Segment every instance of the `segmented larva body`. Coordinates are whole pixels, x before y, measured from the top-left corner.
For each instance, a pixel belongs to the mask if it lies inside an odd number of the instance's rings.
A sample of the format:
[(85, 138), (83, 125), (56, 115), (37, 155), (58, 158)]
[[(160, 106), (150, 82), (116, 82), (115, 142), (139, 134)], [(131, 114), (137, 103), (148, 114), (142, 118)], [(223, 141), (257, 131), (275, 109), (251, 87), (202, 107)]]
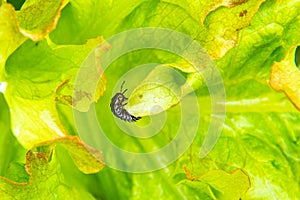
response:
[(127, 90), (126, 88), (122, 93), (123, 84), (124, 86), (125, 81), (124, 81), (121, 86), (120, 92), (115, 94), (113, 98), (112, 97), (110, 105), (111, 109), (111, 110), (115, 116), (125, 121), (132, 122), (134, 122), (142, 118), (140, 117), (136, 117), (127, 112), (128, 111), (123, 108), (127, 103), (123, 102), (129, 99), (124, 96), (124, 95)]

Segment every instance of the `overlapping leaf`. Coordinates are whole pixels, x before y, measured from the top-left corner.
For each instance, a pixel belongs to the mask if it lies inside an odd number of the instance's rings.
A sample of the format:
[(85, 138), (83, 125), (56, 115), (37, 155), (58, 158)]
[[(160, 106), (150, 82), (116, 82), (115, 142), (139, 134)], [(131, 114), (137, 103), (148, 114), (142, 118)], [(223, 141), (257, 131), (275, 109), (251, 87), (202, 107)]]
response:
[[(269, 86), (270, 69), (275, 61), (283, 73), (275, 73), (282, 75), (288, 71), (292, 76), (298, 74), (295, 68), (291, 71), (289, 67), (282, 65), (285, 61), (281, 62), (291, 47), (299, 44), (299, 24), (300, 3), (296, 0), (274, 1), (270, 0), (226, 1), (129, 1), (79, 1), (73, 0), (63, 9), (57, 29), (49, 35), (52, 42), (66, 45), (58, 46), (51, 44), (54, 48), (41, 53), (49, 45), (43, 40), (36, 46), (28, 41), (8, 59), (6, 69), (10, 77), (6, 97), (12, 110), (14, 133), (18, 133), (18, 124), (24, 123), (27, 130), (37, 132), (33, 121), (43, 124), (37, 116), (50, 116), (38, 114), (30, 119), (29, 110), (44, 108), (36, 101), (49, 98), (48, 102), (53, 107), (53, 94), (59, 84), (63, 89), (57, 91), (57, 100), (70, 105), (69, 90), (68, 80), (73, 72), (68, 70), (82, 61), (80, 56), (70, 56), (67, 52), (77, 50), (67, 45), (76, 43), (84, 43), (86, 39), (100, 35), (107, 37), (126, 29), (152, 26), (170, 28), (184, 33), (195, 39), (203, 45), (217, 64), (222, 73), (227, 93), (227, 116), (220, 139), (212, 152), (204, 159), (199, 159), (199, 150), (210, 122), (211, 113), (209, 95), (204, 86), (197, 92), (201, 113), (200, 124), (197, 137), (189, 150), (178, 160), (166, 169), (145, 174), (128, 174), (109, 169), (99, 175), (99, 179), (90, 184), (100, 186), (93, 192), (98, 196), (111, 199), (146, 198), (170, 198), (175, 199), (187, 197), (203, 199), (213, 199), (217, 197), (231, 198), (233, 196), (221, 196), (219, 188), (225, 186), (221, 181), (207, 193), (207, 185), (187, 181), (187, 187), (178, 186), (171, 179), (181, 175), (184, 165), (200, 174), (212, 173), (214, 169), (221, 169), (229, 172), (240, 167), (248, 173), (252, 184), (250, 189), (242, 199), (294, 199), (299, 193), (299, 130), (299, 113), (284, 95), (273, 90)], [(171, 107), (179, 101), (166, 101), (165, 107), (168, 117), (164, 129), (151, 139), (138, 140), (124, 134), (117, 126), (107, 105), (111, 97), (104, 94), (96, 107), (99, 122), (109, 138), (119, 147), (129, 151), (154, 151), (169, 143), (176, 134), (180, 117), (179, 106)], [(133, 66), (153, 60), (157, 63), (172, 63), (172, 66), (184, 72), (195, 89), (204, 84), (202, 80), (181, 62), (162, 53), (146, 54), (135, 52), (112, 65), (105, 73), (108, 80), (107, 90), (108, 94), (112, 93), (115, 82)], [(130, 98), (131, 106), (136, 106), (137, 98), (153, 96), (160, 93), (137, 84), (136, 94)], [(297, 78), (285, 82), (284, 90), (295, 104), (297, 103)], [(172, 73), (166, 72), (155, 76), (162, 81), (166, 77), (171, 77)], [(54, 119), (58, 119), (55, 109), (48, 106), (43, 109), (55, 115)], [(47, 128), (55, 129), (55, 120), (48, 120)], [(72, 123), (68, 124), (68, 118), (63, 124), (70, 130), (75, 130)], [(128, 93), (133, 90), (135, 82), (130, 81)], [(146, 124), (149, 120), (146, 116), (139, 124)], [(10, 52), (6, 57), (23, 41), (21, 39)], [(15, 30), (16, 25), (9, 25), (10, 30)], [(63, 58), (54, 63), (54, 57)], [(117, 187), (115, 191), (111, 191), (109, 186)], [(291, 52), (289, 60), (290, 64), (294, 53)], [(171, 80), (170, 85), (176, 85), (176, 81)], [(58, 65), (60, 70), (56, 71), (54, 65)], [(229, 182), (227, 178), (223, 177), (219, 179)], [(22, 119), (29, 118), (28, 124)], [(75, 64), (69, 61), (70, 57), (74, 60)], [(70, 110), (65, 109), (69, 112), (66, 116), (70, 117)], [(25, 53), (20, 56), (22, 48)], [(137, 115), (142, 110), (136, 110)], [(187, 131), (191, 126), (185, 126)], [(134, 125), (125, 125), (130, 128)], [(145, 184), (151, 185), (145, 188)], [(149, 79), (144, 81), (150, 83)]]
[(0, 27), (1, 32), (0, 37), (1, 44), (0, 51), (1, 58), (0, 63), (0, 80), (4, 80), (5, 71), (4, 67), (6, 60), (11, 53), (28, 38), (30, 38), (35, 41), (41, 40), (56, 27), (57, 22), (60, 15), (60, 12), (63, 6), (63, 0), (48, 1), (32, 0), (28, 0), (23, 6), (20, 11), (16, 12), (13, 7), (13, 6), (7, 3), (2, 4), (0, 10), (0, 14), (1, 18)]
[(102, 153), (84, 144), (78, 137), (74, 137), (68, 136), (69, 137), (64, 137), (52, 140), (49, 140), (45, 142), (38, 144), (38, 146), (44, 146), (48, 147), (49, 146), (60, 145), (67, 150), (77, 167), (83, 172), (88, 174), (95, 173), (101, 170), (104, 166), (104, 162), (103, 158)]
[[(55, 153), (51, 150), (46, 153), (29, 151), (26, 156), (26, 163), (25, 167), (28, 174), (21, 176), (21, 166), (14, 171), (14, 173), (18, 173), (19, 177), (15, 181), (11, 180), (1, 177), (0, 178), (0, 190), (1, 198), (6, 199), (62, 199), (66, 198), (79, 199), (93, 199), (91, 195), (84, 191), (79, 191), (65, 183), (63, 175), (60, 169), (60, 165), (56, 158)], [(29, 174), (29, 180), (22, 182), (22, 180), (26, 180)]]
[[(5, 95), (12, 112), (11, 114), (12, 120), (12, 128), (15, 135), (19, 140), (22, 145), (29, 149), (36, 144), (44, 141), (53, 139), (57, 137), (62, 137), (68, 134), (62, 125), (56, 110), (55, 92), (57, 87), (65, 80), (70, 79), (75, 80), (77, 72), (81, 64), (90, 51), (98, 45), (102, 41), (101, 37), (89, 41), (84, 45), (79, 45), (67, 46), (60, 48), (51, 48), (45, 40), (36, 44), (30, 41), (25, 42), (8, 60), (6, 66), (8, 81), (7, 89)], [(71, 98), (73, 90), (69, 89), (64, 95)], [(104, 85), (100, 82), (98, 89), (103, 92)]]
[(1, 43), (0, 52), (1, 57), (0, 64), (0, 80), (2, 81), (4, 80), (4, 76), (5, 68), (4, 68), (7, 57), (23, 42), (24, 42), (26, 38), (19, 32), (19, 28), (17, 23), (17, 19), (13, 6), (9, 4), (2, 4), (0, 8), (0, 18), (1, 16), (0, 27), (1, 32), (0, 39)]

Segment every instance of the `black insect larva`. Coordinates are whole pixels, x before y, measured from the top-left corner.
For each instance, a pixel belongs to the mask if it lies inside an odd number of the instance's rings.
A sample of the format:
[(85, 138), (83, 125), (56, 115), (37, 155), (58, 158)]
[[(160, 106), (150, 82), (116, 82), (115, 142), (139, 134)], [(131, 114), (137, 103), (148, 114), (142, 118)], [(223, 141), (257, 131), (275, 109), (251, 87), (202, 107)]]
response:
[(142, 118), (140, 117), (136, 117), (127, 112), (123, 107), (128, 103), (125, 103), (123, 102), (129, 99), (124, 96), (124, 95), (127, 90), (126, 88), (122, 93), (123, 86), (125, 82), (124, 80), (121, 86), (120, 92), (115, 94), (113, 98), (112, 97), (110, 105), (111, 109), (111, 110), (115, 116), (125, 121), (132, 122), (134, 122), (140, 119)]

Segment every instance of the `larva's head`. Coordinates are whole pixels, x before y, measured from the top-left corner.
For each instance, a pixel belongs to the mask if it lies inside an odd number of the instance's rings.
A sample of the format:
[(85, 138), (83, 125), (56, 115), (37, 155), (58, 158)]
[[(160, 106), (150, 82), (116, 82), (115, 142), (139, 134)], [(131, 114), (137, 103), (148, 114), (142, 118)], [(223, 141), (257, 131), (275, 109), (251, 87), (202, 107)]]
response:
[(120, 102), (122, 102), (128, 99), (128, 98), (125, 97), (123, 93), (118, 93), (115, 95), (117, 100)]

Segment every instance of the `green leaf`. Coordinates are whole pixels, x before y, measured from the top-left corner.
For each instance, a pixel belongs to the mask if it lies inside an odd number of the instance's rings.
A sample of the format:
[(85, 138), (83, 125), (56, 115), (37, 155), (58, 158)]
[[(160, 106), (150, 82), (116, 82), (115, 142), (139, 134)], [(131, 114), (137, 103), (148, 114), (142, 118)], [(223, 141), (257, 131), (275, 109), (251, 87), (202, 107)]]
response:
[[(251, 26), (239, 30), (240, 36), (236, 44), (225, 51), (226, 55), (217, 61), (218, 66), (222, 69), (227, 95), (227, 119), (220, 139), (208, 158), (201, 160), (201, 163), (195, 164), (198, 159), (199, 146), (201, 146), (206, 129), (201, 127), (199, 134), (189, 152), (177, 162), (178, 168), (186, 163), (204, 173), (211, 169), (220, 169), (231, 171), (238, 166), (248, 172), (253, 186), (245, 196), (245, 199), (270, 199), (274, 198), (287, 199), (295, 197), (299, 191), (297, 184), (298, 178), (293, 174), (299, 170), (297, 151), (299, 126), (296, 124), (299, 119), (299, 113), (284, 96), (271, 90), (268, 81), (272, 62), (281, 60), (284, 56), (286, 49), (278, 45), (284, 43), (284, 47), (299, 43), (299, 38), (291, 36), (299, 31), (298, 18), (295, 14), (299, 12), (298, 1), (291, 1), (287, 8), (287, 2), (268, 1), (259, 8), (251, 21)], [(158, 187), (164, 188), (170, 185), (171, 189), (164, 189), (163, 195), (167, 195), (173, 188), (168, 180), (170, 173), (157, 172), (139, 178), (135, 187), (136, 193), (141, 195), (151, 191), (153, 196), (159, 194), (159, 190), (143, 188), (145, 182), (149, 183), (149, 177), (153, 177), (152, 184), (157, 180), (163, 181)], [(204, 126), (210, 122), (210, 102), (207, 93), (200, 91), (198, 103), (202, 105), (201, 110), (206, 114), (200, 119)], [(139, 95), (147, 94), (149, 90), (138, 87), (141, 91), (136, 96), (138, 88), (131, 94), (129, 106), (143, 102), (138, 102)], [(123, 148), (135, 148), (128, 138), (115, 138), (111, 136), (113, 141)], [(148, 15), (145, 7), (135, 10), (125, 28), (129, 28), (133, 21), (141, 15)], [(152, 149), (148, 146), (159, 146), (161, 138), (157, 137), (146, 145), (143, 141), (139, 141), (144, 148)], [(162, 17), (164, 12), (155, 12), (157, 7), (151, 6), (151, 10), (158, 19), (164, 19), (172, 28), (172, 21)], [(279, 18), (287, 20), (285, 28), (273, 22), (277, 20), (278, 10), (280, 15), (286, 14), (286, 18)], [(132, 67), (139, 63), (131, 58), (121, 60), (116, 66), (121, 66), (131, 62)], [(174, 8), (172, 13), (165, 4), (164, 9), (169, 12), (175, 25), (173, 14), (180, 16), (179, 11)], [(147, 23), (142, 20), (137, 22), (137, 27), (145, 24), (162, 25), (148, 22), (154, 19), (149, 16)], [(175, 113), (176, 117), (172, 118), (173, 123), (164, 125), (169, 128), (177, 123), (180, 116)], [(112, 122), (109, 126), (114, 133), (123, 133), (121, 130), (115, 129)], [(151, 105), (151, 98), (147, 98), (145, 106)], [(146, 58), (141, 54), (131, 54), (135, 57)], [(160, 132), (170, 136), (172, 130)], [(98, 118), (104, 121), (99, 108)], [(170, 196), (178, 197), (180, 194), (173, 192)], [(192, 188), (194, 191), (201, 190), (201, 186)], [(184, 23), (177, 23), (178, 27), (183, 27)], [(187, 190), (181, 196), (190, 195)], [(110, 73), (107, 77), (114, 77), (113, 72)], [(216, 9), (215, 15), (223, 9)], [(287, 14), (288, 10), (292, 10), (292, 14)], [(215, 46), (210, 45), (211, 52)], [(207, 163), (206, 168), (200, 165)], [(123, 73), (130, 69), (124, 68)], [(100, 109), (105, 105), (99, 104)], [(128, 110), (134, 112), (130, 106)], [(288, 181), (288, 185), (281, 184)], [(117, 69), (120, 74), (122, 69)], [(172, 166), (167, 169), (172, 171)], [(224, 18), (230, 23), (230, 19)], [(165, 75), (157, 75), (158, 78)], [(281, 181), (276, 177), (282, 177)], [(290, 181), (288, 177), (294, 177)], [(213, 197), (207, 196), (208, 200)], [(271, 18), (269, 12), (273, 13)]]
[[(76, 74), (85, 57), (98, 43), (102, 41), (101, 37), (89, 40), (86, 44), (82, 45), (67, 46), (60, 48), (50, 47), (45, 40), (35, 44), (31, 41), (26, 41), (8, 60), (6, 66), (8, 80), (5, 95), (11, 110), (12, 124), (13, 133), (25, 148), (29, 149), (38, 143), (59, 137), (63, 137), (68, 134), (61, 123), (56, 109), (55, 92), (57, 87), (63, 82), (68, 79), (75, 80)], [(72, 90), (68, 90), (64, 95), (68, 96), (72, 96)], [(98, 90), (103, 90), (104, 85), (99, 83)]]
[(300, 22), (299, 11), (300, 13), (300, 3), (297, 1), (286, 1), (278, 2), (268, 1), (261, 6), (259, 14), (255, 15), (252, 20), (250, 26), (240, 31), (239, 42), (237, 46), (229, 51), (218, 63), (221, 68), (226, 69), (227, 77), (233, 79), (237, 77), (246, 77), (255, 74), (260, 77), (265, 78), (269, 78), (270, 67), (274, 61), (279, 61), (283, 59), (287, 50), (292, 46), (299, 44), (300, 39), (297, 32)]
[(104, 94), (106, 83), (106, 79), (104, 75), (100, 61), (103, 54), (111, 47), (106, 42), (102, 41), (101, 48), (97, 47), (84, 61), (77, 73), (75, 78), (73, 74), (72, 78), (65, 81), (57, 88), (56, 93), (56, 100), (60, 102), (71, 106), (77, 110), (84, 112), (88, 111), (92, 103), (97, 102), (100, 97)]
[[(180, 99), (176, 96), (187, 96), (194, 88), (200, 110), (200, 123), (192, 117), (184, 127), (185, 134), (196, 127), (197, 133), (193, 143), (183, 155), (170, 165), (160, 170), (141, 174), (137, 174), (121, 172), (108, 167), (98, 174), (86, 176), (79, 171), (73, 179), (74, 166), (62, 155), (64, 174), (81, 188), (80, 195), (91, 191), (95, 199), (220, 199), (224, 198), (261, 199), (296, 199), (300, 192), (299, 181), (299, 124), (300, 118), (299, 112), (284, 94), (271, 89), (269, 83), (271, 67), (279, 67), (282, 73), (272, 73), (273, 76), (292, 77), (292, 81), (285, 81), (283, 89), (296, 105), (297, 101), (297, 70), (293, 64), (293, 50), (300, 42), (299, 34), (300, 20), (300, 2), (296, 0), (201, 1), (190, 0), (186, 1), (175, 0), (151, 1), (134, 0), (129, 2), (120, 0), (109, 1), (105, 0), (82, 1), (70, 0), (62, 10), (56, 29), (46, 36), (47, 41), (43, 40), (38, 43), (27, 41), (15, 51), (21, 42), (0, 47), (1, 55), (7, 55), (0, 61), (8, 76), (6, 98), (8, 102), (12, 120), (12, 130), (22, 144), (28, 148), (40, 142), (54, 139), (51, 134), (56, 135), (58, 131), (53, 131), (53, 127), (65, 128), (72, 134), (77, 134), (76, 126), (72, 118), (72, 108), (59, 104), (58, 114), (55, 108), (55, 101), (76, 107), (71, 96), (74, 76), (87, 53), (96, 46), (96, 43), (87, 50), (80, 49), (84, 45), (72, 46), (72, 44), (84, 44), (86, 40), (101, 35), (106, 39), (113, 35), (133, 28), (150, 27), (163, 27), (184, 33), (193, 38), (203, 46), (214, 60), (221, 71), (226, 92), (226, 110), (227, 114), (220, 138), (212, 151), (204, 158), (199, 159), (199, 152), (214, 114), (211, 110), (211, 99), (205, 83), (190, 65), (163, 52), (153, 53), (149, 50), (132, 52), (119, 58), (106, 69), (104, 73), (107, 80), (107, 86), (102, 78), (98, 87), (100, 98), (95, 107), (98, 122), (106, 136), (113, 144), (126, 151), (141, 153), (154, 152), (170, 143), (176, 136), (181, 120)], [(129, 124), (115, 118), (108, 107), (112, 97), (119, 88), (117, 83), (121, 82), (126, 78), (127, 95), (131, 94), (128, 105), (124, 107), (133, 113), (148, 115), (155, 97), (161, 97), (164, 113), (144, 117), (136, 124)], [(147, 63), (160, 63), (156, 70), (149, 69), (144, 77), (130, 76), (134, 67)], [(198, 174), (207, 174), (206, 179), (185, 180), (184, 167)], [(239, 173), (238, 178), (223, 172), (231, 172), (238, 168), (247, 173), (252, 187), (244, 194), (249, 185), (246, 181), (235, 183), (239, 180), (246, 180), (245, 174)], [(100, 137), (95, 130), (98, 124), (92, 124), (91, 129), (85, 133), (89, 141), (96, 141)], [(120, 163), (131, 162), (121, 157), (112, 157), (111, 149), (103, 147), (103, 155)], [(83, 97), (77, 108), (86, 108), (89, 103), (88, 99), (97, 100), (89, 95), (78, 95)], [(51, 114), (52, 120), (41, 120), (41, 110), (45, 110)], [(15, 160), (11, 158), (1, 162), (3, 173), (10, 162)], [(158, 129), (145, 129), (153, 126), (163, 126), (150, 138), (144, 138)], [(174, 78), (175, 71), (182, 75), (184, 81), (179, 81)], [(136, 129), (140, 139), (127, 134)], [(226, 191), (233, 188), (240, 193), (227, 195)], [(76, 154), (78, 146), (72, 144), (69, 150)], [(8, 30), (15, 30), (7, 27), (18, 27), (13, 24), (1, 26)], [(5, 31), (5, 41), (14, 42)], [(170, 86), (175, 93), (170, 95), (165, 86)], [(28, 193), (28, 199), (40, 198), (39, 194), (30, 196)], [(166, 159), (163, 154), (154, 159), (161, 160)], [(87, 126), (91, 123), (88, 117), (83, 124)], [(157, 88), (153, 81), (164, 85)], [(20, 170), (21, 180), (27, 180)], [(15, 180), (19, 178), (12, 173), (10, 177)], [(5, 123), (1, 128), (10, 129)], [(5, 156), (5, 147), (0, 149)], [(165, 113), (168, 119), (162, 121)], [(62, 123), (55, 121), (62, 117)], [(145, 105), (138, 108), (132, 109), (138, 105)], [(124, 42), (117, 45), (129, 45)], [(140, 163), (145, 166), (150, 163)], [(49, 191), (50, 185), (44, 191)], [(53, 143), (60, 143), (59, 139)], [(57, 192), (62, 195), (64, 191)], [(178, 149), (175, 145), (174, 152)], [(289, 65), (283, 65), (287, 61)]]
[(203, 78), (200, 73), (196, 72), (194, 73), (189, 73), (187, 76), (187, 78), (185, 84), (181, 86), (182, 94), (182, 96), (184, 96), (193, 91), (195, 91), (199, 89), (200, 87), (205, 85), (205, 80), (204, 82)]
[(284, 60), (280, 61), (279, 63), (275, 63), (272, 67), (270, 82), (271, 87), (278, 91), (283, 91), (300, 111), (300, 89), (299, 91), (300, 85), (300, 72), (295, 63), (295, 49), (296, 48), (292, 47), (287, 54)]
[[(69, 186), (65, 183), (63, 179), (63, 175), (60, 171), (60, 166), (56, 159), (55, 155), (49, 153), (49, 154), (38, 152), (29, 151), (26, 156), (27, 159), (26, 164), (26, 170), (30, 177), (29, 182), (17, 182), (7, 179), (0, 177), (0, 193), (2, 198), (7, 199), (62, 199), (66, 198), (79, 199), (88, 197), (85, 192), (80, 193), (73, 188)], [(88, 199), (92, 199), (90, 195)]]
[(55, 29), (64, 1), (60, 0), (27, 0), (23, 5), (20, 11), (17, 12), (17, 17), (20, 28), (20, 32), (27, 37), (31, 38), (34, 41), (38, 41), (42, 39), (53, 30)]
[(1, 156), (0, 163), (0, 175), (3, 175), (7, 173), (7, 169), (10, 167), (10, 163), (18, 161), (22, 161), (25, 160), (24, 156), (26, 153), (25, 149), (23, 148), (14, 136), (10, 128), (10, 117), (9, 108), (2, 93), (0, 93), (0, 128), (1, 132), (0, 137), (0, 158)]
[(0, 26), (0, 32), (1, 30), (0, 39), (1, 44), (0, 49), (0, 81), (4, 80), (4, 78), (5, 68), (4, 68), (6, 60), (11, 53), (20, 45), (24, 42), (26, 38), (19, 32), (19, 29), (17, 19), (13, 6), (9, 4), (4, 3), (0, 8), (0, 19), (1, 17)]
[(93, 199), (90, 194), (83, 190), (82, 190), (81, 186), (76, 185), (76, 187), (72, 184), (73, 180), (65, 181), (64, 176), (61, 170), (60, 165), (56, 158), (56, 151), (61, 151), (61, 149), (53, 148), (57, 145), (61, 146), (68, 152), (75, 164), (81, 172), (89, 174), (98, 172), (103, 169), (104, 165), (102, 154), (94, 149), (85, 145), (76, 137), (67, 137), (45, 142), (35, 148), (41, 151), (28, 151), (26, 158), (26, 162), (25, 169), (23, 164), (19, 163), (11, 163), (5, 177), (0, 177), (0, 184), (1, 188), (0, 191), (2, 198), (9, 199), (50, 199), (54, 198), (61, 199), (65, 198), (80, 199)]
[(111, 1), (107, 0), (102, 1), (94, 0), (88, 2), (84, 2), (79, 0), (72, 0), (65, 8), (62, 12), (61, 19), (58, 24), (57, 28), (54, 32), (50, 34), (50, 38), (56, 43), (61, 44), (79, 44), (84, 42), (88, 38), (95, 37), (99, 35), (107, 36), (116, 33), (116, 29), (119, 25), (120, 21), (125, 19), (131, 12), (144, 2), (144, 0), (133, 0), (129, 2), (126, 2), (122, 0)]
[(205, 84), (203, 78), (199, 72), (189, 73), (188, 72), (186, 82), (182, 76), (181, 78), (179, 72), (170, 67), (178, 68), (184, 72), (196, 71), (195, 69), (184, 63), (172, 63), (174, 64), (156, 66), (151, 72), (140, 84), (131, 94), (129, 98), (128, 105), (126, 108), (131, 114), (141, 116), (145, 116), (157, 114), (168, 109), (172, 107), (179, 103), (184, 96), (193, 91), (197, 89)]
[(242, 170), (238, 169), (234, 171), (233, 171), (229, 174), (221, 170), (211, 171), (208, 172), (202, 176), (199, 180), (199, 181), (204, 182), (210, 186), (213, 192), (217, 199), (239, 199), (244, 196), (244, 195), (250, 187), (250, 181), (248, 175)]
[(55, 29), (63, 4), (62, 0), (49, 1), (33, 0), (29, 0), (24, 3), (20, 11), (15, 11), (13, 6), (7, 3), (3, 3), (0, 8), (0, 17), (2, 20), (0, 23), (0, 29), (1, 33), (0, 38), (1, 43), (0, 52), (1, 59), (0, 60), (0, 80), (4, 80), (5, 74), (5, 70), (4, 66), (7, 59), (11, 53), (25, 41), (27, 37), (35, 41), (41, 40), (50, 32)]
[[(186, 171), (187, 180), (183, 180), (176, 185), (182, 190), (191, 190), (196, 199), (205, 199), (209, 197), (215, 199), (229, 200), (232, 199), (241, 199), (245, 194), (250, 187), (250, 180), (248, 175), (241, 169), (237, 169), (229, 173), (222, 170), (211, 170), (204, 174), (199, 177), (193, 177), (190, 173), (186, 167), (185, 171)], [(198, 188), (203, 189), (198, 193), (192, 190)]]
[(95, 173), (103, 169), (104, 165), (104, 163), (102, 153), (82, 143), (78, 137), (71, 137), (69, 136), (48, 141), (38, 144), (38, 147), (42, 146), (47, 147), (53, 145), (60, 145), (67, 150), (73, 160), (75, 164), (79, 169), (81, 171), (88, 174)]
[(130, 114), (141, 116), (151, 115), (159, 113), (166, 110), (172, 106), (176, 105), (181, 97), (181, 92), (179, 88), (183, 83), (183, 79), (179, 77), (178, 73), (173, 68), (161, 65), (163, 66), (156, 66), (147, 77), (132, 93), (129, 99), (128, 106), (128, 110)]
[(16, 182), (28, 182), (30, 177), (29, 176), (27, 173), (25, 167), (24, 169), (24, 164), (19, 162), (12, 162), (7, 169), (5, 176), (5, 178), (9, 179)]
[(203, 37), (205, 39), (205, 43), (202, 44), (208, 51), (212, 58), (217, 59), (223, 57), (230, 49), (234, 47), (239, 43), (241, 30), (251, 25), (253, 21), (252, 19), (259, 10), (260, 7), (264, 0), (253, 0), (251, 1), (224, 1), (227, 3), (227, 7), (221, 7), (208, 15), (205, 19), (204, 24), (208, 29), (204, 34), (204, 36), (199, 36), (200, 41)]

